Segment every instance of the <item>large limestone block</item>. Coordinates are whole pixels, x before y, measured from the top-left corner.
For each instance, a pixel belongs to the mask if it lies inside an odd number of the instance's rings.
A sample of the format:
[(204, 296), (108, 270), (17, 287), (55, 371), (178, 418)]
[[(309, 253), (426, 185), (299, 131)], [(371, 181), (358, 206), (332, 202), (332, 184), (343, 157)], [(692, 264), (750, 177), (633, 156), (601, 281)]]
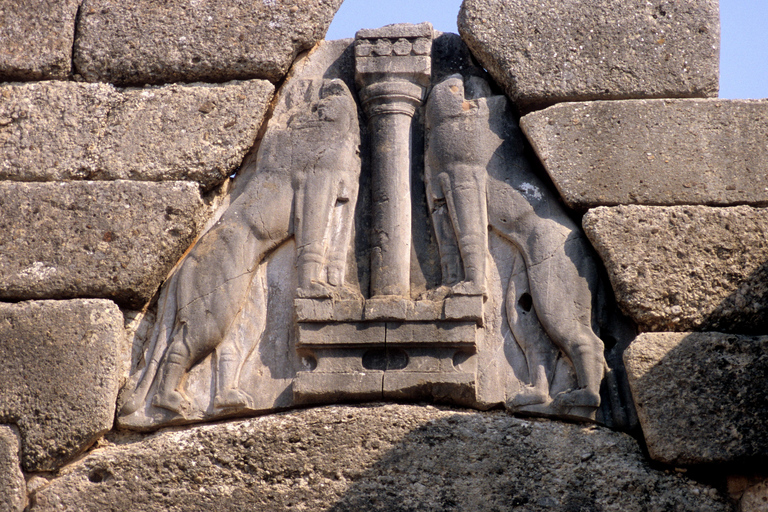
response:
[(0, 303), (0, 423), (14, 424), (20, 429), (22, 440), (22, 463), (26, 471), (44, 471), (56, 469), (79, 454), (112, 427), (118, 388), (118, 350), (124, 343), (123, 315), (113, 302), (105, 300), (87, 300), (22, 302), (14, 304)]
[(583, 218), (584, 229), (605, 264), (620, 307), (645, 331), (672, 331), (703, 330), (755, 334), (768, 332), (768, 209), (745, 206), (718, 208), (703, 206), (681, 206), (661, 207), (631, 206), (601, 207), (590, 210)]
[(38, 181), (82, 179), (99, 180), (127, 179), (152, 181), (165, 180), (195, 180), (206, 188), (219, 184), (235, 171), (253, 144), (274, 89), (267, 81), (253, 80), (218, 85), (198, 84), (187, 86), (175, 85), (120, 92), (110, 85), (67, 82), (0, 85), (0, 141), (0, 179)]
[(72, 49), (75, 33), (75, 20), (80, 0), (4, 0), (0, 5), (0, 81), (54, 79), (66, 79), (71, 71)]
[(195, 238), (204, 208), (197, 185), (190, 182), (167, 182), (157, 183), (122, 181), (106, 182), (79, 181), (56, 183), (27, 183), (0, 181), (0, 299), (14, 301), (27, 299), (92, 297), (109, 298), (130, 307), (141, 307), (154, 293), (170, 269)]
[(636, 100), (561, 104), (526, 115), (521, 120), (521, 126), (564, 199), (573, 209), (624, 204), (668, 205), (687, 204), (725, 205), (746, 203), (760, 205), (768, 205), (768, 175), (764, 172), (768, 164), (768, 101), (698, 99), (666, 100)]
[(24, 476), (21, 470), (19, 454), (20, 448), (20, 439), (18, 433), (14, 428), (4, 425), (0, 425), (0, 510), (11, 512), (20, 512), (26, 507), (26, 484)]
[(277, 81), (284, 75), (299, 52), (310, 48), (323, 38), (332, 19), (343, 0), (299, 0), (245, 2), (237, 0), (224, 0), (205, 2), (139, 0), (128, 3), (114, 0), (85, 0), (82, 4), (74, 50), (74, 61), (77, 72), (90, 81), (102, 81), (123, 84), (134, 84), (205, 81), (218, 82), (236, 79), (261, 78)]
[(66, 469), (50, 485), (37, 491), (32, 511), (67, 510), (94, 511), (205, 510), (252, 511), (313, 510), (353, 511), (534, 510), (592, 510), (628, 512), (654, 510), (726, 511), (731, 509), (717, 491), (687, 479), (649, 468), (634, 438), (602, 428), (544, 421), (525, 421), (499, 411), (484, 413), (403, 405), (365, 407), (340, 406), (305, 410), (228, 423), (166, 431), (125, 444), (114, 438), (115, 445), (98, 449)]
[(710, 332), (706, 333), (646, 333), (639, 336), (625, 352), (624, 359), (639, 418), (650, 454), (654, 459), (671, 464), (693, 464), (738, 461), (748, 457), (765, 457), (768, 453), (768, 440), (765, 435), (765, 426), (768, 420), (768, 336), (745, 336)]
[(717, 95), (719, 64), (719, 8), (717, 0), (692, 0), (684, 2), (648, 2), (644, 0), (580, 0), (565, 2), (561, 0), (465, 0), (459, 14), (458, 25), (460, 34), (477, 58), (522, 110), (530, 110), (558, 102), (603, 99), (681, 97), (711, 97)]

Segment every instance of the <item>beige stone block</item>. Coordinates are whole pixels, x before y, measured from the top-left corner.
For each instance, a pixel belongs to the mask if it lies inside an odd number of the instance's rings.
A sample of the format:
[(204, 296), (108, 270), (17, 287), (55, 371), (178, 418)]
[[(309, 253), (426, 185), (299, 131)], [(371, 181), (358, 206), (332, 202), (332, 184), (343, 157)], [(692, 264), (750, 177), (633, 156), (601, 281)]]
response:
[(503, 411), (483, 412), (405, 405), (339, 406), (308, 409), (244, 420), (170, 430), (94, 451), (36, 493), (34, 512), (54, 510), (104, 511), (105, 503), (114, 510), (148, 511), (163, 510), (286, 510), (300, 504), (308, 510), (326, 510), (331, 503), (337, 510), (441, 510), (449, 508), (468, 511), (505, 510), (527, 507), (532, 510), (602, 510), (608, 512), (641, 512), (664, 509), (695, 512), (733, 510), (727, 499), (715, 489), (685, 477), (651, 468), (633, 437), (603, 428), (542, 420), (532, 421), (516, 418)]
[(75, 33), (75, 22), (80, 0), (4, 0), (0, 6), (0, 81), (55, 79), (66, 79), (71, 71), (72, 49)]
[(749, 458), (765, 457), (768, 453), (768, 443), (763, 429), (768, 419), (768, 392), (765, 385), (765, 377), (768, 373), (768, 336), (745, 336), (709, 332), (705, 333), (643, 333), (635, 339), (623, 355), (630, 386), (645, 440), (651, 457), (664, 463), (679, 465), (734, 462)]
[(707, 205), (768, 204), (768, 175), (763, 171), (768, 165), (768, 100), (664, 99), (590, 102), (561, 104), (523, 116), (520, 124), (561, 195), (568, 205), (577, 209), (624, 204), (667, 205), (702, 204)]
[(5, 511), (12, 512), (22, 512), (26, 506), (27, 498), (27, 488), (24, 476), (21, 470), (19, 453), (20, 449), (20, 438), (17, 429), (10, 426), (0, 425), (0, 508)]
[(597, 0), (570, 2), (558, 0), (510, 0), (502, 2), (493, 0), (465, 0), (462, 5), (458, 21), (459, 32), (476, 57), (521, 109), (530, 110), (558, 102), (603, 99), (716, 96), (718, 91), (720, 26), (718, 0), (652, 3), (641, 0)]
[(197, 185), (190, 182), (171, 182), (157, 183), (122, 181), (100, 182), (22, 183), (0, 181), (0, 300), (55, 299), (86, 297), (108, 298), (126, 306), (139, 308), (152, 297), (170, 269), (195, 238), (204, 208)]
[(592, 208), (582, 219), (585, 232), (604, 262), (620, 308), (646, 331), (671, 331), (704, 330), (760, 334), (768, 328), (768, 209), (745, 206), (718, 208), (703, 206), (620, 206)]
[(222, 84), (173, 85), (120, 92), (110, 85), (67, 82), (45, 82), (29, 84), (8, 84), (0, 86), (0, 144), (4, 151), (0, 161), (0, 179), (24, 181), (93, 180), (109, 180), (122, 179), (152, 181), (171, 180), (195, 180), (207, 189), (219, 184), (238, 169), (246, 153), (252, 146), (275, 88), (263, 79)]
[(20, 431), (22, 445), (21, 460), (26, 471), (48, 471), (57, 469), (81, 453), (112, 427), (119, 383), (118, 352), (124, 345), (123, 315), (111, 300), (87, 300), (22, 302), (14, 304), (0, 303), (0, 423), (14, 424)]
[(181, 0), (164, 1), (140, 0), (128, 3), (111, 0), (85, 0), (81, 8), (74, 50), (74, 60), (77, 72), (90, 81), (102, 81), (123, 84), (136, 84), (205, 81), (214, 82), (248, 78), (265, 78), (275, 82), (285, 74), (298, 53), (309, 49), (322, 39), (342, 0), (319, 0), (276, 2), (267, 1), (245, 2), (230, 0), (191, 3)]

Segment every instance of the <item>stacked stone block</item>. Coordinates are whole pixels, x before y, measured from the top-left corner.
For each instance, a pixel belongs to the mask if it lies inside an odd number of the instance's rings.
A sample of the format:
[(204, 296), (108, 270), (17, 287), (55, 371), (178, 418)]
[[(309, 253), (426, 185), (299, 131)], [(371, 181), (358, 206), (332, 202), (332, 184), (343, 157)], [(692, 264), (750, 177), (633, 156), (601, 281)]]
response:
[(281, 80), (298, 53), (310, 49), (324, 34), (341, 0), (302, 2), (207, 2), (203, 4), (64, 0), (9, 1), (0, 7), (0, 302), (0, 418), (3, 452), (0, 485), (2, 510), (21, 510), (28, 504), (23, 474), (58, 470), (112, 429), (118, 392), (130, 363), (131, 343), (124, 325), (146, 306), (170, 270), (203, 229), (220, 197), (222, 184), (238, 170), (247, 152), (252, 148), (274, 93), (272, 82)]
[[(630, 437), (603, 429), (512, 419), (503, 415), (393, 406), (368, 409), (341, 407), (163, 433), (145, 440), (115, 433), (80, 461), (72, 462), (113, 427), (115, 404), (132, 349), (124, 324), (139, 315), (174, 264), (210, 221), (211, 202), (254, 144), (275, 90), (298, 54), (321, 40), (341, 0), (237, 2), (62, 0), (11, 1), (0, 7), (0, 90), (0, 376), (0, 425), (0, 469), (0, 507), (10, 510), (77, 510), (182, 508), (281, 509), (300, 503), (317, 509), (337, 503), (335, 510), (449, 509), (531, 508), (729, 510), (716, 489), (651, 470)], [(768, 420), (766, 245), (768, 190), (768, 101), (717, 101), (719, 27), (717, 1), (661, 2), (602, 0), (595, 2), (466, 0), (458, 17), (461, 37), (524, 115), (520, 124), (566, 204), (584, 215), (583, 226), (605, 266), (619, 304), (641, 331), (624, 356), (648, 451), (653, 459), (670, 465), (712, 468), (717, 463), (763, 460), (768, 453), (763, 426)], [(731, 494), (746, 512), (764, 507), (766, 483), (751, 475), (730, 477)], [(617, 480), (626, 488), (644, 489), (628, 495), (599, 483)], [(554, 465), (564, 473), (544, 476), (539, 468)], [(407, 500), (392, 498), (392, 489), (407, 489)], [(596, 477), (585, 485), (581, 473)]]
[(525, 115), (520, 124), (566, 204), (583, 214), (583, 227), (604, 263), (621, 310), (636, 322), (641, 333), (625, 353), (624, 359), (641, 426), (651, 457), (669, 464), (689, 465), (758, 460), (768, 454), (763, 425), (768, 421), (766, 349), (768, 290), (766, 286), (768, 197), (765, 169), (768, 165), (768, 101), (720, 100), (716, 97), (719, 37), (718, 4), (710, 0), (687, 2), (589, 2), (465, 0), (459, 19), (460, 31), (477, 58), (499, 82)]

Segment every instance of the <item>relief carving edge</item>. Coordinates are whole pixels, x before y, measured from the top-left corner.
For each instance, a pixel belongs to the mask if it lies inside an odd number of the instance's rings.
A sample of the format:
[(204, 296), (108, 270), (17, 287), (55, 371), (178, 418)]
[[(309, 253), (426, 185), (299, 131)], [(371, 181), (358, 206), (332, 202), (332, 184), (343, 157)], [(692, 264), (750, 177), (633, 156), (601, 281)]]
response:
[[(316, 310), (331, 304), (331, 312), (313, 320), (331, 318), (342, 304), (351, 312), (347, 321), (364, 321), (377, 292), (373, 286), (367, 301), (359, 289), (345, 281), (345, 266), (359, 184), (360, 171), (358, 109), (349, 87), (339, 79), (292, 80), (286, 85), (284, 122), (271, 122), (257, 156), (255, 173), (216, 225), (193, 247), (161, 290), (158, 322), (145, 352), (145, 365), (135, 371), (124, 398), (119, 420), (123, 426), (142, 428), (230, 415), (251, 408), (252, 398), (238, 381), (249, 354), (226, 340), (259, 267), (288, 240), (295, 239), (295, 261), (298, 277), (295, 306)], [(480, 77), (456, 75), (436, 83), (429, 93), (429, 80), (422, 85), (427, 129), (425, 175), (428, 205), (440, 256), (443, 283), (414, 300), (404, 291), (401, 303), (409, 310), (391, 328), (408, 324), (412, 310), (438, 303), (440, 312), (415, 319), (445, 320), (450, 304), (477, 297), (481, 308), (489, 293), (487, 286), (488, 234), (485, 225), (519, 250), (524, 260), (505, 286), (505, 319), (525, 356), (529, 381), (505, 400), (508, 409), (580, 419), (594, 419), (605, 366), (602, 343), (591, 328), (597, 283), (596, 269), (585, 238), (544, 184), (537, 179), (522, 151), (522, 136), (505, 97), (491, 95), (489, 86)], [(204, 413), (191, 410), (184, 383), (196, 363), (213, 353), (212, 407)], [(565, 354), (576, 373), (576, 384), (550, 398), (550, 389), (557, 351), (553, 345)], [(418, 37), (412, 45), (412, 56), (423, 55), (424, 37)], [(447, 346), (438, 338), (434, 349), (422, 342), (417, 354)], [(405, 56), (403, 37), (398, 38), (400, 56)], [(446, 367), (441, 362), (429, 371)]]

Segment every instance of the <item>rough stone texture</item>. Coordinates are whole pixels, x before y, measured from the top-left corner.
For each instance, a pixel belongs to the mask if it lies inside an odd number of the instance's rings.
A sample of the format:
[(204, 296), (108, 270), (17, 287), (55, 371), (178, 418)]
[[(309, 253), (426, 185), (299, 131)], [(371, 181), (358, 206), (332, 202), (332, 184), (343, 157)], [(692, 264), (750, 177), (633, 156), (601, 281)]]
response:
[(458, 25), (460, 34), (477, 58), (522, 110), (530, 110), (556, 102), (601, 99), (680, 97), (711, 97), (717, 95), (719, 66), (719, 8), (717, 0), (694, 0), (683, 2), (632, 0), (581, 0), (566, 2), (559, 0), (465, 0), (459, 14)]
[(739, 512), (768, 512), (768, 481), (764, 481), (746, 489), (739, 503)]
[(172, 266), (195, 238), (203, 208), (197, 185), (190, 182), (169, 182), (157, 183), (122, 181), (102, 182), (22, 183), (0, 181), (0, 300), (51, 299), (86, 297), (110, 298), (125, 306), (140, 308), (154, 293)]
[(17, 431), (11, 427), (0, 424), (0, 510), (11, 512), (20, 512), (26, 507), (26, 483), (20, 465), (19, 453), (20, 449), (20, 439)]
[(727, 479), (727, 485), (728, 493), (732, 500), (738, 503), (738, 512), (768, 512), (768, 477), (759, 474), (743, 475), (729, 475)]
[(20, 429), (22, 441), (21, 460), (26, 471), (43, 471), (56, 469), (80, 453), (112, 427), (118, 388), (118, 350), (124, 341), (123, 316), (114, 303), (104, 300), (22, 302), (14, 304), (0, 303), (0, 423), (13, 424)]
[(635, 339), (623, 356), (638, 415), (651, 458), (670, 464), (691, 464), (738, 461), (746, 457), (765, 457), (768, 453), (768, 441), (764, 435), (768, 415), (768, 336), (745, 336), (711, 333), (643, 333)]
[(166, 87), (119, 92), (109, 85), (60, 82), (7, 85), (0, 86), (0, 146), (3, 155), (0, 159), (0, 180), (39, 181), (81, 179), (100, 180), (128, 179), (153, 181), (166, 180), (194, 180), (209, 188), (220, 183), (235, 171), (254, 141), (274, 88), (267, 81), (255, 80), (218, 85), (200, 84), (189, 86), (173, 85)]
[(82, 5), (75, 45), (74, 61), (77, 72), (90, 81), (102, 81), (123, 84), (133, 84), (204, 81), (218, 82), (236, 79), (261, 78), (277, 81), (284, 75), (299, 52), (308, 49), (323, 38), (332, 19), (342, 0), (303, 0), (243, 2), (236, 0), (205, 2), (137, 0), (128, 3), (114, 0), (85, 0)]
[(54, 79), (66, 79), (71, 71), (72, 49), (75, 33), (75, 20), (80, 0), (4, 0), (0, 6), (0, 81)]
[(636, 100), (561, 104), (523, 116), (520, 124), (565, 201), (574, 209), (624, 204), (668, 205), (691, 204), (726, 205), (746, 203), (757, 205), (768, 205), (768, 176), (764, 171), (768, 164), (768, 100)]
[(165, 431), (146, 438), (114, 439), (115, 445), (93, 451), (86, 458), (64, 469), (50, 485), (37, 491), (33, 511), (62, 510), (100, 511), (189, 510), (242, 510), (257, 511), (312, 510), (350, 511), (545, 510), (659, 511), (664, 510), (723, 511), (732, 509), (715, 490), (682, 477), (650, 469), (632, 437), (600, 428), (514, 418), (500, 411), (484, 413), (401, 405), (365, 407), (327, 407), (215, 425), (200, 426), (181, 431)]
[(703, 206), (654, 207), (650, 206), (620, 206), (592, 208), (583, 218), (584, 229), (604, 262), (621, 309), (636, 321), (643, 331), (671, 331), (706, 330), (752, 334), (768, 333), (768, 209), (745, 206), (718, 208)]

